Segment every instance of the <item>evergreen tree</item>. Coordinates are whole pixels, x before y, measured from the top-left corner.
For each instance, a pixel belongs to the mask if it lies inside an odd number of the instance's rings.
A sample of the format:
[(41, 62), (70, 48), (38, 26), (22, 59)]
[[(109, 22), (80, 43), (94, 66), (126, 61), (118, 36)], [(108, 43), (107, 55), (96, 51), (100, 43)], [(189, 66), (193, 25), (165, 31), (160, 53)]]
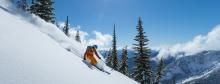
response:
[(134, 45), (135, 54), (135, 58), (134, 56), (135, 61), (134, 61), (136, 65), (135, 66), (133, 71), (134, 71), (132, 75), (136, 81), (140, 82), (142, 84), (151, 84), (152, 82), (152, 74), (150, 62), (150, 49), (147, 47), (146, 46), (148, 45), (148, 41), (147, 36), (144, 35), (145, 33), (143, 29), (142, 24), (141, 18), (139, 18), (138, 24), (136, 30), (137, 28), (138, 34), (136, 36), (134, 40), (138, 43), (132, 45)]
[(176, 84), (176, 74), (174, 74), (172, 78), (172, 83), (170, 84)]
[(161, 58), (159, 63), (157, 67), (156, 79), (155, 84), (159, 84), (161, 77), (162, 79), (164, 66), (163, 58)]
[(69, 24), (68, 15), (67, 17), (64, 28), (63, 27), (63, 32), (67, 35), (65, 36), (69, 36)]
[(55, 23), (54, 17), (55, 19), (54, 15), (55, 17), (54, 11), (55, 9), (53, 7), (54, 2), (51, 0), (35, 0), (37, 1), (32, 0), (32, 4), (30, 8), (31, 13), (32, 13), (38, 16), (43, 19), (47, 22)]
[(113, 50), (109, 49), (108, 54), (106, 60), (106, 65), (112, 68), (112, 51)]
[(17, 8), (22, 10), (23, 11), (28, 11), (28, 4), (26, 0), (18, 0), (17, 3)]
[(80, 37), (79, 31), (78, 29), (75, 37), (75, 39), (76, 41), (81, 42)]
[(128, 53), (127, 50), (127, 46), (122, 50), (122, 54), (121, 63), (119, 68), (119, 72), (120, 72), (125, 75), (128, 76), (129, 76), (128, 67), (127, 61), (128, 57), (127, 58)]
[(117, 54), (116, 41), (116, 35), (115, 30), (115, 26), (114, 24), (113, 33), (113, 38), (112, 43), (113, 41), (112, 46), (112, 69), (117, 70), (118, 70), (118, 63)]
[[(38, 13), (37, 12), (38, 7), (39, 9), (39, 4), (35, 4), (35, 0), (31, 0), (30, 12), (34, 14)], [(37, 3), (39, 3), (38, 1)]]

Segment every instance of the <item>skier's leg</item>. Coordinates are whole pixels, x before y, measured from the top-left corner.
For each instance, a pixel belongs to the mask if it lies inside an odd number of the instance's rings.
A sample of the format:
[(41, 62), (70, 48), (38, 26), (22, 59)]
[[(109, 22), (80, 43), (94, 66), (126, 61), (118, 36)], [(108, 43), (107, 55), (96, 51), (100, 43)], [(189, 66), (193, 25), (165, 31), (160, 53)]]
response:
[(95, 65), (99, 70), (104, 71), (104, 69), (103, 65), (100, 61), (100, 59)]
[(90, 69), (92, 69), (92, 65), (86, 60), (82, 60), (84, 64), (85, 63)]

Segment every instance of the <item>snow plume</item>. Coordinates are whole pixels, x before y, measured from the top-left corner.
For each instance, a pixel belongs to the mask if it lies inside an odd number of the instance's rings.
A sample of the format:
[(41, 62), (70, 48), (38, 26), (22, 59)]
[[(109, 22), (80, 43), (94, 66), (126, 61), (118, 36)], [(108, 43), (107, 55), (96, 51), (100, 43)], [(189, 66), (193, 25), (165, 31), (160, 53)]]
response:
[[(219, 46), (220, 40), (220, 25), (217, 25), (213, 30), (206, 35), (205, 36), (201, 35), (196, 36), (193, 40), (186, 43), (182, 43), (171, 46), (165, 48), (161, 48), (159, 53), (157, 57), (160, 58), (163, 56), (165, 58), (169, 56), (175, 56), (180, 57), (184, 55), (192, 55), (200, 52), (206, 50), (220, 50), (220, 44)], [(179, 54), (182, 53), (181, 55)]]
[(12, 0), (0, 0), (0, 6), (6, 8), (10, 7), (12, 3), (11, 4)]
[[(83, 44), (86, 45), (98, 45), (100, 50), (107, 49), (107, 51), (110, 46), (111, 40), (112, 40), (112, 36), (109, 34), (105, 34), (101, 32), (97, 31), (93, 31), (92, 34), (89, 34), (90, 32), (89, 33), (81, 30), (81, 26), (79, 25), (75, 26), (70, 26), (69, 35), (70, 33), (70, 38), (73, 40), (75, 40), (75, 36), (77, 32), (78, 29), (79, 31), (80, 37)], [(59, 22), (59, 27), (62, 31), (62, 29), (65, 25), (65, 22)], [(94, 38), (90, 38), (93, 37), (90, 35), (94, 35), (96, 37)], [(90, 36), (91, 36), (91, 37), (87, 37)]]

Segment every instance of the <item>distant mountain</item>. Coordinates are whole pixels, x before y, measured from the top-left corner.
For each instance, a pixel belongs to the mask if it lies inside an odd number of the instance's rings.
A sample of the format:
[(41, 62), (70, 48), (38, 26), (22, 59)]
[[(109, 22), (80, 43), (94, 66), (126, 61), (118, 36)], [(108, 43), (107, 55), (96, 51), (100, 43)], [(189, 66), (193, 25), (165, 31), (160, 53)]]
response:
[[(166, 67), (165, 66), (164, 75), (162, 81), (163, 81), (162, 84), (169, 84), (174, 80), (181, 84), (207, 84), (208, 81), (209, 83), (210, 84), (219, 84), (220, 80), (219, 81), (220, 77), (220, 51), (208, 50), (210, 51), (203, 51), (194, 55), (185, 55), (185, 53), (183, 52), (179, 53), (174, 56), (167, 56), (167, 58), (164, 58)], [(134, 59), (131, 57), (135, 56), (133, 55), (134, 51), (130, 50), (129, 51), (128, 59), (129, 71), (131, 72), (134, 65)], [(157, 63), (158, 60), (155, 59), (159, 52), (159, 51), (152, 50), (151, 59), (152, 59), (151, 63), (152, 63), (153, 69), (155, 72)], [(119, 54), (118, 58), (120, 58), (121, 49), (120, 51), (119, 49), (118, 54)], [(178, 56), (182, 55), (181, 56), (181, 57)], [(178, 57), (180, 58), (177, 58)]]
[(219, 84), (220, 82), (220, 64), (217, 65), (219, 66), (217, 66), (208, 72), (207, 72), (202, 75), (197, 76), (188, 78), (189, 79), (184, 80), (184, 82), (182, 83), (187, 84)]
[[(151, 50), (151, 58), (156, 57), (157, 56), (159, 52), (156, 50)], [(128, 58), (130, 58), (134, 57), (134, 52), (135, 54), (134, 50), (128, 50)], [(100, 53), (105, 57), (106, 57), (109, 51), (105, 50), (101, 50)], [(117, 52), (118, 56), (118, 59), (121, 59), (122, 50), (118, 50)]]
[[(215, 71), (220, 71), (218, 67), (220, 63), (220, 51), (204, 51), (194, 55), (184, 56), (175, 60), (171, 63), (166, 66), (163, 81), (164, 84), (171, 83), (171, 80), (172, 82), (174, 78), (177, 82), (182, 83), (186, 80), (190, 78), (192, 78), (196, 76), (201, 76), (202, 80), (205, 74), (210, 74), (212, 75), (203, 79), (218, 78), (219, 78), (220, 75), (216, 74), (215, 73), (214, 75)], [(194, 84), (202, 84), (197, 80), (201, 80), (199, 77), (198, 79), (192, 80), (191, 79), (188, 83), (186, 82), (184, 83), (188, 84), (190, 81), (190, 84), (193, 84), (192, 81), (196, 82), (198, 82)], [(218, 83), (213, 83), (217, 81), (212, 81), (214, 82), (209, 84), (216, 84)], [(215, 70), (216, 69), (218, 70)]]

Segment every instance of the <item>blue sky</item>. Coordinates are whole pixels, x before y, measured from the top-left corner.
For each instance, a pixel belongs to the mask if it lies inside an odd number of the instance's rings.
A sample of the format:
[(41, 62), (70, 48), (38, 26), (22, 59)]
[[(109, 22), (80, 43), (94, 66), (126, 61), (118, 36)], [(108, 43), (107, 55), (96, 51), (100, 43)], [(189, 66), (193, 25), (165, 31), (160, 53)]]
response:
[[(135, 42), (133, 40), (136, 33), (136, 28), (138, 17), (141, 16), (143, 21), (144, 31), (145, 29), (146, 34), (150, 40), (150, 46), (153, 47), (164, 45), (169, 45), (186, 42), (192, 39), (197, 35), (200, 34), (204, 35), (211, 31), (213, 27), (220, 23), (220, 0), (55, 0), (55, 7), (56, 19), (59, 21), (64, 21), (67, 15), (69, 16), (71, 25), (80, 25), (82, 30), (91, 33), (95, 30), (107, 34), (112, 34), (112, 30), (114, 22), (116, 25), (116, 29), (118, 44), (120, 46), (130, 45)], [(88, 38), (95, 38), (91, 34)]]

